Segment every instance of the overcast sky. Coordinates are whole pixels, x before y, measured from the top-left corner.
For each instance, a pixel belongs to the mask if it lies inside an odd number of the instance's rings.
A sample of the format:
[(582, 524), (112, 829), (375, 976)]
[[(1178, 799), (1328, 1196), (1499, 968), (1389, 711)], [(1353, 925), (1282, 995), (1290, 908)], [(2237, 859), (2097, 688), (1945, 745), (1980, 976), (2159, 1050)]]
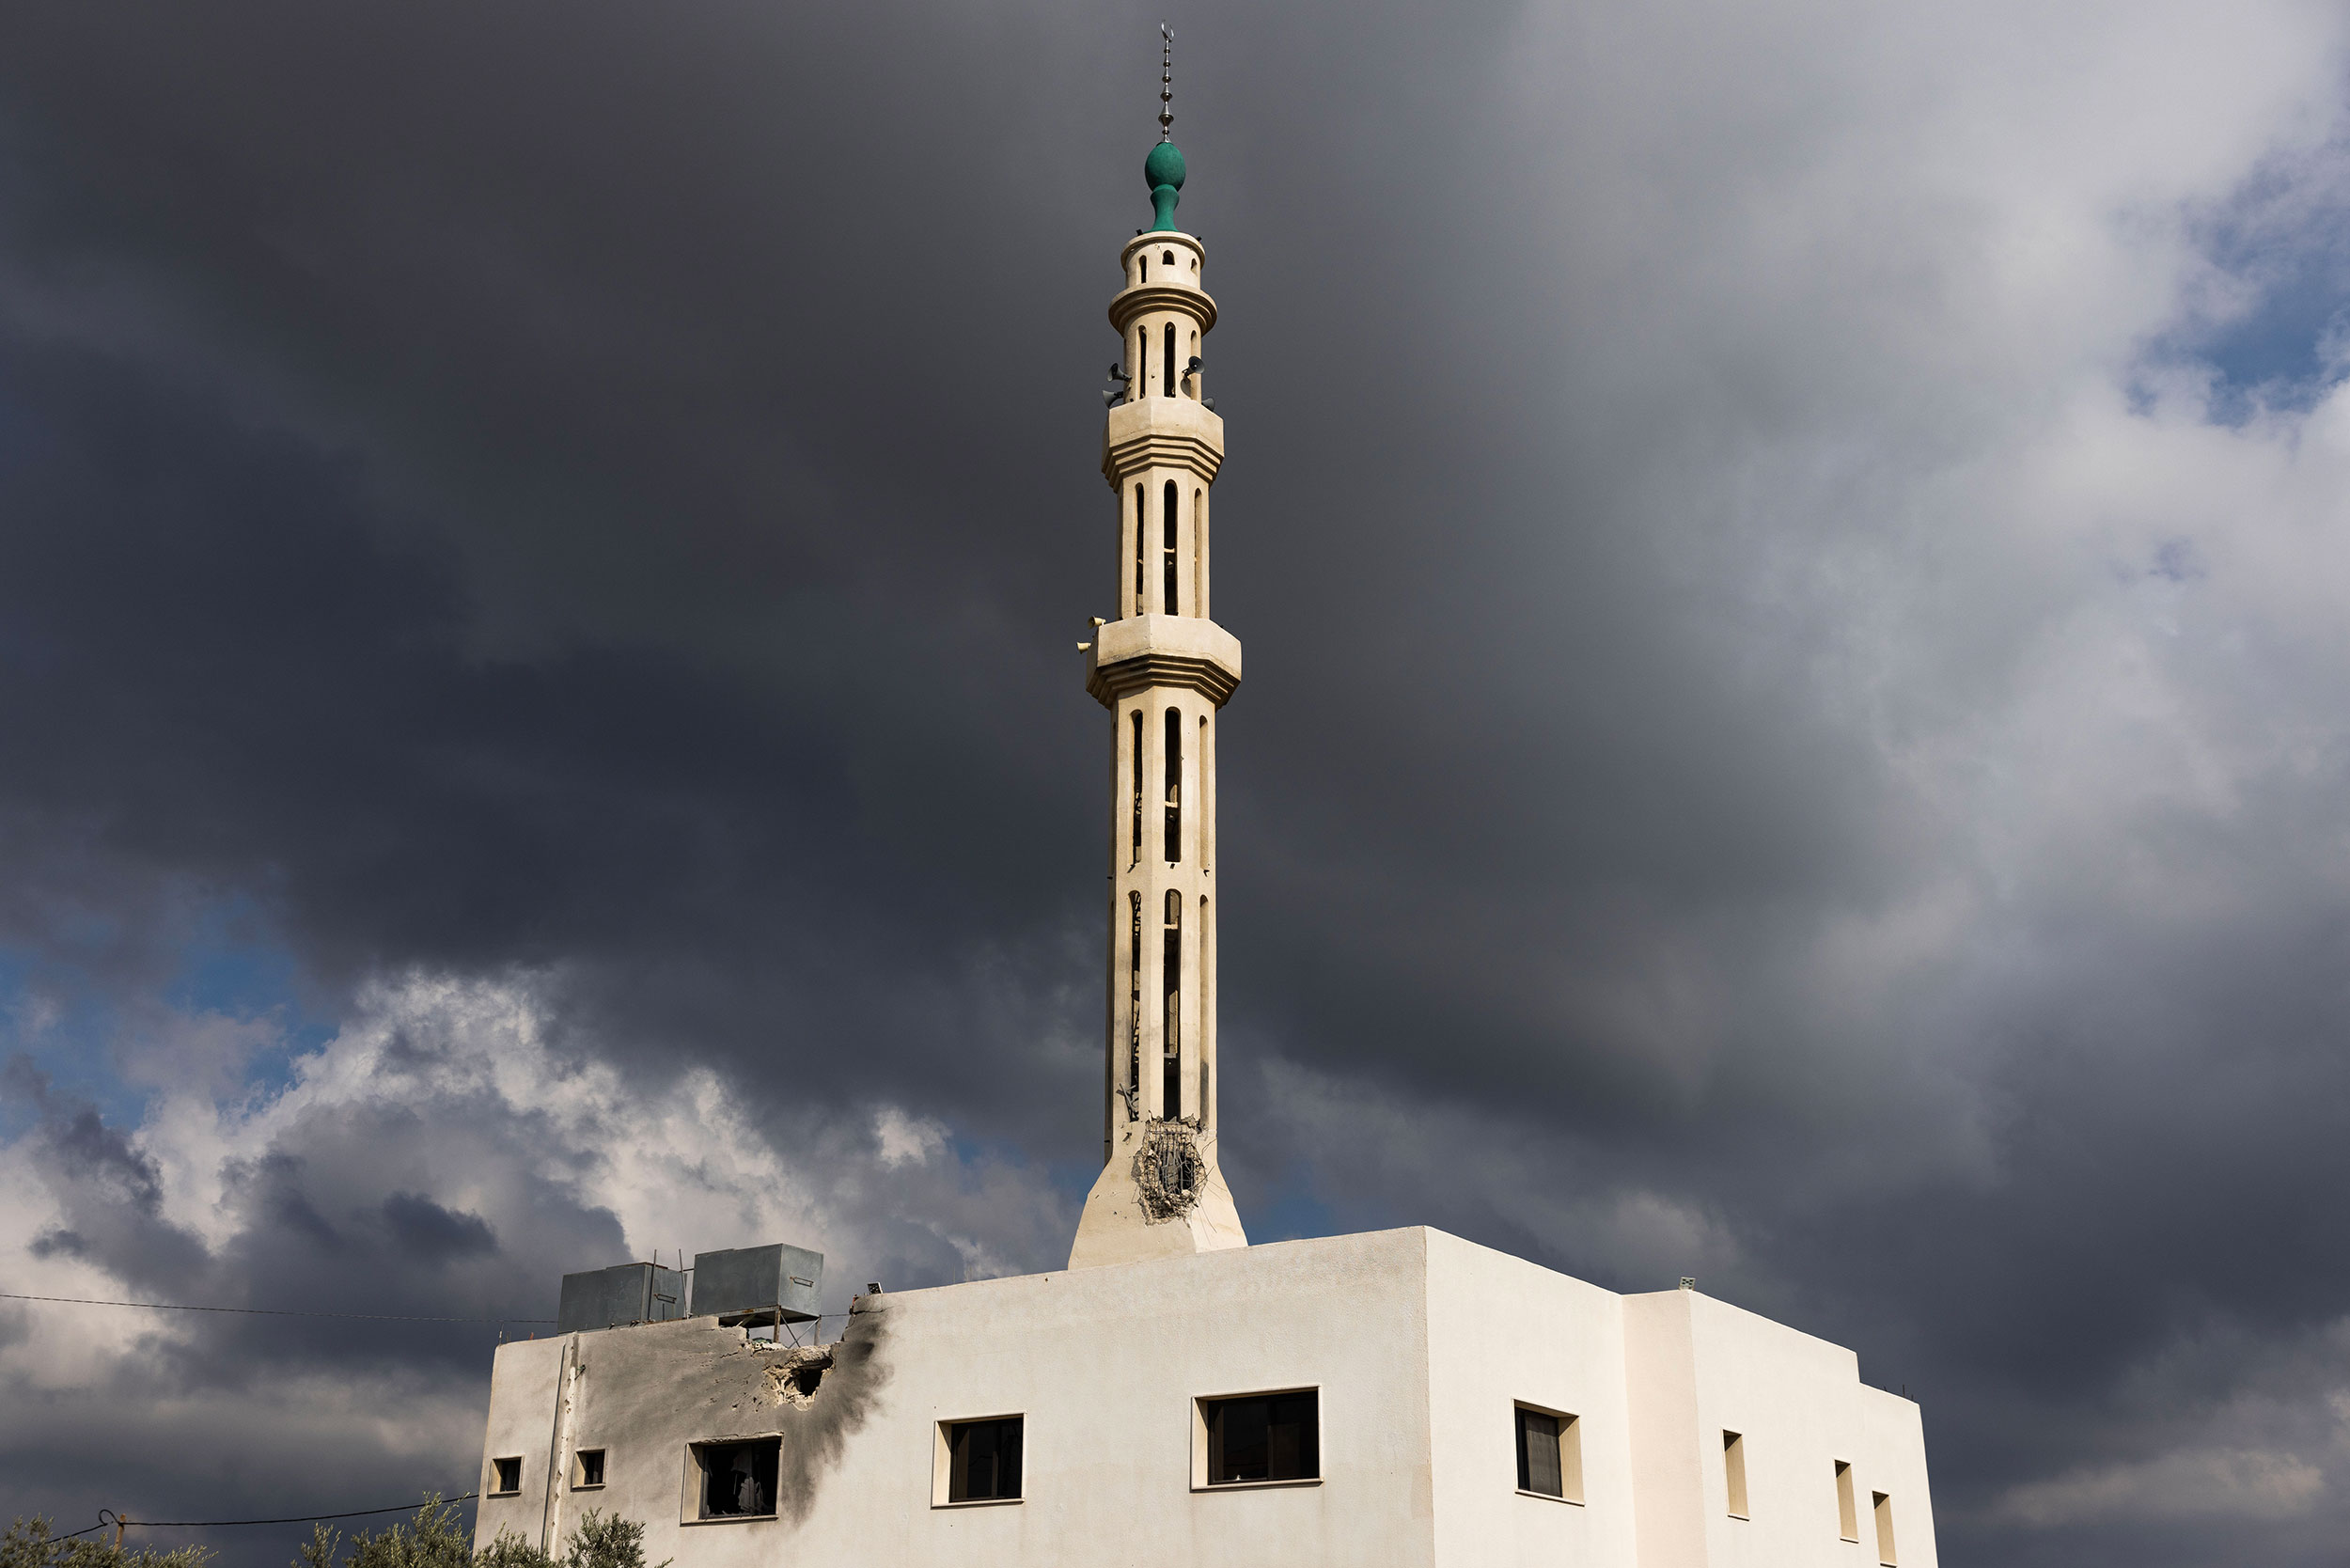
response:
[[(1206, 352), (1230, 448), (1218, 494), (1216, 611), (1249, 653), (1222, 729), (1224, 1159), (1254, 1238), (1426, 1222), (1617, 1289), (1701, 1288), (1858, 1350), (1864, 1378), (1922, 1401), (1943, 1553), (1951, 1564), (2337, 1563), (2350, 1519), (2350, 19), (2335, 5), (1579, 1), (1478, 7), (1184, 6), (1175, 124), (1222, 321)], [(1102, 821), (1107, 733), (1073, 645), (1112, 602), (1115, 508), (1096, 467), (1118, 247), (1147, 216), (1159, 13), (1112, 5), (24, 3), (0, 26), (0, 1290), (319, 1310), (547, 1316), (564, 1270), (781, 1238), (826, 1251), (828, 1294), (1059, 1267), (1099, 1155)], [(370, 1506), (473, 1485), (495, 1328), (145, 1313), (4, 1301), (0, 1322), (0, 1511), (209, 1519)], [(283, 1532), (218, 1535), (233, 1568), (278, 1568)]]

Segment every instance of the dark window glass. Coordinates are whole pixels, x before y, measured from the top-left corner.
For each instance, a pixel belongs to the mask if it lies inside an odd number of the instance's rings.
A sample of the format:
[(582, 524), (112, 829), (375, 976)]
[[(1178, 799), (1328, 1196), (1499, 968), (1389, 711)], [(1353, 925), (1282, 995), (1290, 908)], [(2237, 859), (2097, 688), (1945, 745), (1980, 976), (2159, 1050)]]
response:
[(744, 1442), (703, 1445), (697, 1450), (704, 1475), (702, 1518), (766, 1516), (776, 1513), (779, 1439), (768, 1438)]
[(1563, 1497), (1559, 1445), (1559, 1421), (1551, 1414), (1522, 1408), (1515, 1409), (1517, 1482), (1518, 1489), (1552, 1497)]
[(1317, 1390), (1202, 1402), (1208, 1435), (1208, 1478), (1211, 1484), (1315, 1479), (1319, 1476)]
[(583, 1486), (601, 1486), (604, 1484), (604, 1451), (600, 1450), (581, 1450), (578, 1456), (580, 1478), (579, 1484)]
[(948, 1501), (956, 1502), (1018, 1498), (1021, 1495), (1023, 1418), (1014, 1417), (990, 1420), (956, 1423), (948, 1426), (949, 1467)]
[(521, 1459), (517, 1457), (494, 1459), (493, 1463), (494, 1474), (494, 1490), (499, 1494), (514, 1493), (520, 1490)]

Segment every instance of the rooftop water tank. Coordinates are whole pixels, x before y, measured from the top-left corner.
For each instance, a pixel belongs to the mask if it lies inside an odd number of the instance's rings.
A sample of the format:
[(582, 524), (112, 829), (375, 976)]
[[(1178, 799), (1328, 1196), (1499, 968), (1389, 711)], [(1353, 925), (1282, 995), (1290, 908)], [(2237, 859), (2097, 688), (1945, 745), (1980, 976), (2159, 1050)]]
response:
[(558, 1309), (558, 1334), (635, 1324), (664, 1322), (683, 1317), (682, 1272), (646, 1262), (633, 1262), (563, 1276)]
[(823, 1260), (821, 1253), (782, 1244), (697, 1253), (695, 1257), (692, 1316), (716, 1315), (726, 1326), (764, 1316), (803, 1323), (816, 1319)]

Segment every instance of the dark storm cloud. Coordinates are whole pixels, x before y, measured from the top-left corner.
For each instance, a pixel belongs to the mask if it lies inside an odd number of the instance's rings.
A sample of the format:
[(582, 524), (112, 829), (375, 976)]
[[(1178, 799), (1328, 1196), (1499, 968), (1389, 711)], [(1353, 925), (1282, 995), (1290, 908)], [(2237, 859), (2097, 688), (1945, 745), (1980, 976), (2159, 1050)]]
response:
[[(2159, 220), (2162, 206), (2221, 207), (2258, 167), (2262, 232), (2289, 228), (2326, 149), (2276, 152), (2280, 110), (2338, 41), (2270, 19), (2201, 42), (2191, 14), (2121, 31), (2084, 15), (2061, 79), (2013, 66), (2014, 16), (1952, 40), (1918, 22), (1499, 8), (1436, 13), (1216, 9), (1185, 16), (1177, 127), (1225, 321), (1208, 355), (1232, 447), (1220, 489), (1217, 614), (1249, 644), (1249, 678), (1221, 735), (1226, 1015), (1232, 1171), (1244, 1201), (1303, 1194), (1345, 1225), (1427, 1219), (1627, 1289), (1699, 1269), (1711, 1288), (1857, 1346), (1869, 1375), (1927, 1397), (1947, 1550), (2016, 1560), (2190, 1561), (2259, 1503), (2273, 1560), (2316, 1560), (2338, 1440), (2276, 1388), (2340, 1385), (2342, 1002), (2342, 765), (2324, 561), (2222, 525), (2247, 494), (2323, 533), (2325, 473), (2091, 414), (2145, 340), (2204, 341), (2228, 292)], [(647, 1092), (707, 1066), (778, 1146), (834, 1160), (828, 1212), (910, 1277), (1058, 1262), (1050, 1208), (984, 1158), (952, 1175), (929, 1131), (867, 1136), (876, 1104), (944, 1119), (955, 1137), (1082, 1168), (1094, 1148), (1099, 726), (1071, 648), (1110, 588), (1094, 397), (1116, 243), (1141, 216), (1154, 17), (913, 8), (317, 7), (20, 8), (0, 70), (0, 932), (38, 970), (130, 996), (164, 987), (203, 910), (246, 906), (332, 1012), (378, 976), (527, 977), (563, 1063), (614, 1062)], [(304, 1108), (219, 1152), (217, 1223), (200, 1238), (164, 1215), (151, 1155), (27, 1071), (14, 1080), (55, 1220), (29, 1247), (162, 1293), (502, 1313), (623, 1243), (615, 1212), (572, 1195), (545, 1106), (445, 1086)], [(155, 1351), (177, 1390), (341, 1375), (463, 1406), (479, 1336), (247, 1321), (206, 1325)], [(476, 1046), (407, 1022), (371, 1058), (387, 1083), (435, 1084)], [(2204, 1497), (2166, 1542), (2114, 1522), (2112, 1497)], [(2217, 49), (2262, 86), (2154, 115)], [(112, 1429), (86, 1410), (24, 1502)], [(2149, 260), (2092, 236), (2123, 208)]]

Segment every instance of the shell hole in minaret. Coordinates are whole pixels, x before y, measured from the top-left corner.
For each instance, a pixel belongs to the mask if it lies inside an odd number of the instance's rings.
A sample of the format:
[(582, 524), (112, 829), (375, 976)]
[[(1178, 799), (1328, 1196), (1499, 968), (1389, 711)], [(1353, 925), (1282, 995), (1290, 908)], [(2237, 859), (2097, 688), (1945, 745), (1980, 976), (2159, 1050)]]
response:
[(1177, 889), (1167, 889), (1165, 900), (1162, 983), (1164, 1017), (1161, 1117), (1168, 1121), (1182, 1116), (1180, 1031), (1180, 1001), (1182, 901)]
[(1167, 480), (1164, 489), (1163, 522), (1163, 613), (1172, 615), (1181, 614), (1178, 592), (1178, 487), (1175, 481)]
[(1170, 708), (1166, 713), (1166, 742), (1165, 859), (1171, 865), (1181, 861), (1181, 808), (1180, 789), (1183, 744), (1181, 710)]

